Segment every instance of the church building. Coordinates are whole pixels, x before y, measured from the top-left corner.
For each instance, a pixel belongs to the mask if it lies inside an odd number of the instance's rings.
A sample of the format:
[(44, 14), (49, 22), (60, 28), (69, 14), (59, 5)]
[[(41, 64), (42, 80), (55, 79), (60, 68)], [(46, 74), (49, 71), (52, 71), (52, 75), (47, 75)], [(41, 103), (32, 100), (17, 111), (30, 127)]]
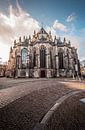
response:
[(64, 39), (62, 42), (60, 38), (56, 38), (56, 35), (54, 39), (53, 38), (51, 34), (51, 30), (48, 34), (43, 27), (42, 27), (38, 33), (37, 33), (34, 31), (33, 37), (29, 36), (29, 38), (28, 38), (24, 36), (23, 39), (20, 37), (18, 42), (14, 41), (14, 46), (10, 48), (9, 60), (8, 63), (7, 72), (7, 76), (12, 77), (24, 77), (31, 78), (36, 77), (34, 78), (45, 77), (49, 78), (54, 77), (73, 77), (75, 74), (76, 71), (78, 74), (78, 65), (79, 61), (78, 58), (77, 49), (74, 48), (76, 47), (72, 47), (70, 41), (68, 43), (64, 37)]

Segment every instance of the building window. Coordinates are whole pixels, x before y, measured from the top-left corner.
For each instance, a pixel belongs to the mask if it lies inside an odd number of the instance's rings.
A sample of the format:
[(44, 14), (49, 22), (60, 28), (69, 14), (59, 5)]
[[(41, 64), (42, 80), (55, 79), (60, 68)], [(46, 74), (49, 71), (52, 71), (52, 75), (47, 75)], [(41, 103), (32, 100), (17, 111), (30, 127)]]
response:
[(20, 67), (20, 57), (18, 55), (16, 58), (16, 65), (19, 70)]
[(32, 69), (33, 67), (32, 56), (32, 54), (30, 54), (29, 57), (29, 68)]
[(64, 69), (63, 58), (63, 52), (59, 52), (58, 54), (59, 60), (59, 69)]
[(53, 68), (53, 64), (52, 57), (52, 50), (50, 50), (50, 64), (51, 70)]
[(34, 49), (33, 60), (33, 65), (35, 68), (36, 64), (36, 49)]
[(22, 68), (26, 68), (27, 62), (26, 63), (27, 59), (27, 49), (25, 48), (23, 48), (21, 52), (22, 62)]
[(41, 47), (40, 52), (40, 68), (45, 68), (46, 66), (46, 51), (44, 47)]

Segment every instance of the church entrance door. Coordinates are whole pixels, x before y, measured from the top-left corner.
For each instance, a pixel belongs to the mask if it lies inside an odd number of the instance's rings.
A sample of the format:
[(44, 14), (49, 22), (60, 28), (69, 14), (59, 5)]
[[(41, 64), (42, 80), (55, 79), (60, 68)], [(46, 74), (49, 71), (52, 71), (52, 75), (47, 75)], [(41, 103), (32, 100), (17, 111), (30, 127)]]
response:
[(47, 77), (45, 75), (45, 70), (41, 70), (41, 78)]

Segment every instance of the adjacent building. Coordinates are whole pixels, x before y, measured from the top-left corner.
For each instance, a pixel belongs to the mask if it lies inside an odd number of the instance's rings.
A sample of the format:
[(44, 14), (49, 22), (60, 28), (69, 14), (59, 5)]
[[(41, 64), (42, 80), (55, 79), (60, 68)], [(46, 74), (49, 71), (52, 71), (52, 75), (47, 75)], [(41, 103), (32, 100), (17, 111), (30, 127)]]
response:
[(81, 75), (84, 79), (85, 77), (85, 60), (81, 61), (80, 63)]
[(14, 46), (10, 48), (9, 60), (8, 63), (7, 72), (7, 76), (12, 77), (37, 77), (35, 78), (44, 77), (50, 78), (53, 77), (73, 77), (77, 74), (79, 73), (79, 62), (78, 58), (77, 49), (74, 48), (76, 47), (72, 47), (70, 41), (68, 43), (64, 37), (64, 39), (62, 42), (60, 38), (56, 38), (56, 35), (54, 39), (53, 38), (50, 31), (48, 34), (43, 27), (42, 27), (38, 33), (37, 34), (34, 30), (34, 34), (33, 37), (29, 36), (29, 38), (28, 38), (24, 36), (23, 39), (20, 37), (18, 42), (14, 41)]
[(5, 77), (6, 68), (6, 64), (0, 64), (0, 77)]

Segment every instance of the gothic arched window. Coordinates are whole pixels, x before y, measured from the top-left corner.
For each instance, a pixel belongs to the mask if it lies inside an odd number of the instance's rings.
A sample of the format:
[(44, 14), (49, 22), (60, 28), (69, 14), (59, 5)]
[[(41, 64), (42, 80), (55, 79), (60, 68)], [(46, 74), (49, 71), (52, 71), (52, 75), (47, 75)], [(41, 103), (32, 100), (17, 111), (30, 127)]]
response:
[(27, 64), (27, 49), (25, 48), (23, 48), (21, 52), (22, 63), (22, 67), (25, 68)]
[(15, 52), (16, 60), (16, 68), (18, 68), (18, 70), (21, 66), (21, 58), (19, 54), (18, 56), (18, 51), (17, 48)]
[(45, 68), (46, 66), (46, 50), (44, 46), (41, 46), (40, 53), (40, 68)]
[(52, 50), (50, 50), (50, 64), (51, 70), (53, 68), (53, 64), (52, 57)]
[(58, 54), (59, 60), (59, 69), (63, 69), (64, 68), (63, 59), (63, 52), (59, 52)]
[(34, 48), (34, 50), (33, 54), (34, 52), (33, 57), (33, 65), (35, 68), (36, 64), (36, 48)]

